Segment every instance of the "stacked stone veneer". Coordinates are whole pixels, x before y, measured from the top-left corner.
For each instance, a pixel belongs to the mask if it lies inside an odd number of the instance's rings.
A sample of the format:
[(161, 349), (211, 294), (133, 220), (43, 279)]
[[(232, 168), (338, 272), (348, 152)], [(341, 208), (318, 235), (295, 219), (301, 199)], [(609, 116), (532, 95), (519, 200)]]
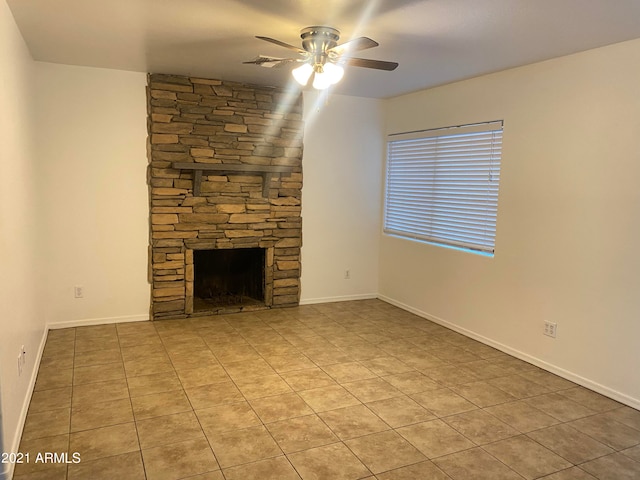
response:
[[(149, 156), (148, 180), (150, 192), (150, 250), (149, 273), (152, 290), (151, 312), (153, 318), (183, 318), (193, 314), (193, 249), (227, 249), (260, 247), (265, 249), (265, 307), (298, 305), (300, 288), (301, 209), (303, 119), (300, 93), (288, 93), (278, 89), (215, 80), (166, 75), (150, 74), (147, 91), (148, 106)], [(173, 162), (288, 167), (290, 171), (272, 177), (266, 197), (264, 197), (261, 173), (203, 172), (200, 196), (194, 196), (194, 171), (173, 168)]]

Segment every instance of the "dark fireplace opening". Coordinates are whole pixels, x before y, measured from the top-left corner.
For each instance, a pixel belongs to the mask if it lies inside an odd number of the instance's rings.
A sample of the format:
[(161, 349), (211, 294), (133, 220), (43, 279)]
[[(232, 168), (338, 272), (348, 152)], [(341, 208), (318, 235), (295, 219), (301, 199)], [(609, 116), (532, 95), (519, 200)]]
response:
[(194, 311), (208, 311), (231, 307), (239, 307), (259, 305), (264, 305), (265, 263), (265, 249), (259, 248), (238, 248), (231, 249), (194, 250)]

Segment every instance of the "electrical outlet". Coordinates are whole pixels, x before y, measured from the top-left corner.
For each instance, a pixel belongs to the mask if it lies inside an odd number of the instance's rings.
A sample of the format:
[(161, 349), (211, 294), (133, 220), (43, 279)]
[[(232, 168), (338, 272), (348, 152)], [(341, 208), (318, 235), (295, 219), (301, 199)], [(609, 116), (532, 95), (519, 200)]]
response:
[(84, 291), (83, 286), (75, 286), (74, 289), (74, 294), (75, 298), (83, 298)]
[(556, 338), (557, 324), (552, 322), (546, 321), (544, 323), (544, 335), (554, 338)]
[(24, 366), (26, 363), (26, 351), (24, 345), (22, 345), (21, 348), (21, 355), (22, 365)]
[(347, 269), (344, 274), (344, 279), (349, 279), (351, 278), (350, 271), (351, 270)]
[(23, 354), (19, 353), (17, 360), (18, 376), (21, 376), (22, 372), (22, 355)]

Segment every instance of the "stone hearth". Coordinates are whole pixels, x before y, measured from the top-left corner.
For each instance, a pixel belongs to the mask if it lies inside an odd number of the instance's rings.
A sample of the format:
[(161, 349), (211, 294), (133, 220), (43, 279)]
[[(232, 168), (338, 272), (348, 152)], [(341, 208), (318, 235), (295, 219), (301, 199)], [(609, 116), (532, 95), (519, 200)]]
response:
[[(149, 274), (152, 287), (151, 318), (184, 318), (192, 315), (298, 305), (300, 291), (301, 203), (303, 130), (301, 97), (299, 92), (290, 93), (274, 88), (179, 76), (150, 74), (147, 95), (148, 100), (149, 158), (148, 179), (150, 195), (150, 247)], [(263, 249), (262, 300), (226, 307), (218, 305), (204, 310), (201, 301), (194, 311), (194, 252), (220, 249)]]

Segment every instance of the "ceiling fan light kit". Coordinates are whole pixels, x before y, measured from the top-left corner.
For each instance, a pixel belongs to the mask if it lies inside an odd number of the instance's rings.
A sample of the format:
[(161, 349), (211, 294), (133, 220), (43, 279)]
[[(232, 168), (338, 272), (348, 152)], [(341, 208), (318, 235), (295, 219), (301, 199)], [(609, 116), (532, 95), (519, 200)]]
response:
[[(323, 65), (323, 71), (319, 74), (326, 78), (327, 78), (330, 84), (334, 84), (339, 82), (342, 78), (344, 74), (344, 69), (342, 66), (329, 62)], [(316, 72), (316, 79), (318, 76), (319, 72)]]
[(311, 77), (315, 77), (312, 84), (315, 89), (323, 90), (340, 81), (344, 74), (343, 65), (348, 65), (390, 71), (398, 67), (398, 63), (351, 57), (352, 52), (378, 46), (378, 43), (366, 37), (359, 37), (339, 45), (340, 31), (334, 28), (326, 26), (311, 26), (301, 30), (302, 48), (296, 47), (272, 38), (259, 36), (257, 38), (297, 52), (303, 58), (282, 58), (270, 57), (261, 55), (254, 60), (243, 63), (269, 67), (279, 67), (293, 63), (303, 63), (298, 67), (293, 69), (292, 74), (297, 83), (303, 86), (307, 85)]
[(307, 85), (310, 78), (315, 73), (313, 84), (313, 87), (320, 90), (328, 88), (331, 85), (338, 83), (342, 78), (344, 74), (344, 69), (340, 66), (330, 62), (323, 64), (316, 64), (306, 63), (292, 70), (292, 74), (294, 78), (299, 84), (303, 86)]
[(304, 86), (308, 83), (309, 79), (313, 73), (313, 66), (309, 63), (305, 63), (300, 66), (293, 69), (292, 74), (294, 78), (299, 84)]

